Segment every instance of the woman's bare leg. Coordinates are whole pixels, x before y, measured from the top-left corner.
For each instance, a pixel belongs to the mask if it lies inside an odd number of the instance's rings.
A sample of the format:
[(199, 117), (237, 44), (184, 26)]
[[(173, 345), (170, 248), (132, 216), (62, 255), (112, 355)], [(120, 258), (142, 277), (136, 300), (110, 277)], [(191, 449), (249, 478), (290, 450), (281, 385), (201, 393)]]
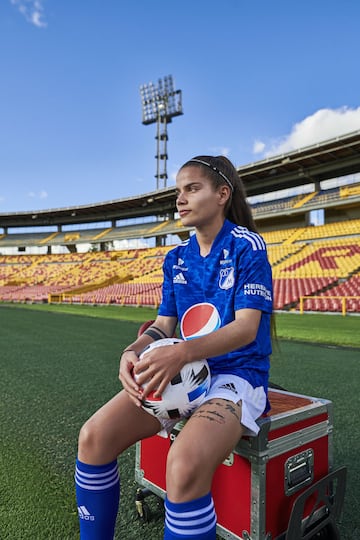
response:
[(113, 398), (97, 411), (82, 427), (79, 436), (78, 457), (82, 462), (95, 465), (106, 463), (114, 460), (127, 448), (139, 440), (155, 434), (161, 429), (161, 425), (157, 419), (134, 404), (129, 398), (125, 391), (122, 391)]
[(202, 496), (210, 491), (213, 475), (217, 467), (231, 452), (242, 435), (243, 429), (240, 423), (241, 411), (241, 404), (236, 404), (223, 399), (212, 399), (200, 407), (187, 422), (171, 447), (168, 456), (166, 481), (168, 498), (174, 502), (185, 502)]

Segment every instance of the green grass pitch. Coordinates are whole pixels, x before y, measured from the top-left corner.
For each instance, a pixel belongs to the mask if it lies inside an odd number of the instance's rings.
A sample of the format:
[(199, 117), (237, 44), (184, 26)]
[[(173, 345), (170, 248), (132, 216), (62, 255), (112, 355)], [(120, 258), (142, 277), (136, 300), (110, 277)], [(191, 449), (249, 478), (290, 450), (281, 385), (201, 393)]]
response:
[[(140, 323), (156, 315), (153, 309), (82, 306), (62, 306), (0, 305), (0, 396), (0, 463), (1, 471), (0, 494), (0, 540), (78, 540), (78, 522), (74, 492), (73, 473), (78, 431), (84, 420), (103, 403), (119, 390), (118, 371), (119, 352), (135, 337)], [(334, 454), (335, 466), (347, 465), (348, 479), (343, 516), (340, 526), (342, 540), (354, 540), (360, 537), (359, 495), (360, 467), (358, 456), (360, 440), (358, 425), (360, 402), (358, 385), (360, 378), (360, 317), (279, 314), (276, 318), (279, 341), (272, 358), (271, 380), (291, 391), (330, 399), (334, 404)], [(137, 486), (134, 480), (135, 449), (131, 448), (120, 459), (122, 492), (116, 539), (137, 540), (161, 540), (163, 527), (161, 516), (144, 525), (137, 518), (134, 501)]]

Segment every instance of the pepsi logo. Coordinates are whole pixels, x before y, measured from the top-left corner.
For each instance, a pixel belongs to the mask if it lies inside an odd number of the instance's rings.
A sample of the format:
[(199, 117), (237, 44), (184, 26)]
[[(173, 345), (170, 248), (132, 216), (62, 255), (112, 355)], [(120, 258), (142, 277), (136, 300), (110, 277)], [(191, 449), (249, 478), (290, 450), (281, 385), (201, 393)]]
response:
[(200, 303), (194, 305), (187, 309), (182, 318), (180, 323), (181, 333), (185, 340), (188, 340), (204, 336), (220, 328), (221, 322), (219, 313), (215, 306), (209, 303)]

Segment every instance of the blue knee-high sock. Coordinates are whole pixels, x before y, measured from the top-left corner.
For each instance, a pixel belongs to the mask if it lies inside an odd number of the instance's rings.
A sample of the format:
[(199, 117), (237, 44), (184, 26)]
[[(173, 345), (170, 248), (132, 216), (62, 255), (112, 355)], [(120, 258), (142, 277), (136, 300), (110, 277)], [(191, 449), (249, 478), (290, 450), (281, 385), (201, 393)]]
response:
[(216, 536), (216, 515), (212, 498), (210, 492), (209, 494), (189, 502), (179, 503), (173, 503), (166, 498), (165, 503), (165, 521), (164, 540), (178, 540), (182, 539), (203, 540), (215, 540)]
[(75, 482), (80, 528), (80, 540), (113, 540), (116, 520), (119, 504), (120, 485), (117, 462), (116, 460), (108, 464), (98, 466), (96, 465), (90, 465), (80, 462), (77, 458), (76, 463)]

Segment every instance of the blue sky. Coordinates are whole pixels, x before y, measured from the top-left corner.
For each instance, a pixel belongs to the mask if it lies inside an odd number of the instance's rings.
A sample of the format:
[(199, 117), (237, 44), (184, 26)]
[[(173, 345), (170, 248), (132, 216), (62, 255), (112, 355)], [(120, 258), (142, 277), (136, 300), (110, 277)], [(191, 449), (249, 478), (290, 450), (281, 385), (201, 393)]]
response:
[(178, 2), (159, 0), (1, 0), (0, 5), (0, 213), (55, 208), (113, 200), (155, 190), (155, 125), (142, 126), (140, 85), (172, 74), (176, 89), (182, 89), (184, 115), (174, 119), (169, 128), (168, 159), (169, 185), (173, 185), (175, 172), (184, 161), (197, 154), (226, 154), (237, 166), (360, 129), (360, 79), (359, 62), (360, 40), (360, 2), (356, 0), (304, 0), (297, 2), (278, 0), (185, 0)]

